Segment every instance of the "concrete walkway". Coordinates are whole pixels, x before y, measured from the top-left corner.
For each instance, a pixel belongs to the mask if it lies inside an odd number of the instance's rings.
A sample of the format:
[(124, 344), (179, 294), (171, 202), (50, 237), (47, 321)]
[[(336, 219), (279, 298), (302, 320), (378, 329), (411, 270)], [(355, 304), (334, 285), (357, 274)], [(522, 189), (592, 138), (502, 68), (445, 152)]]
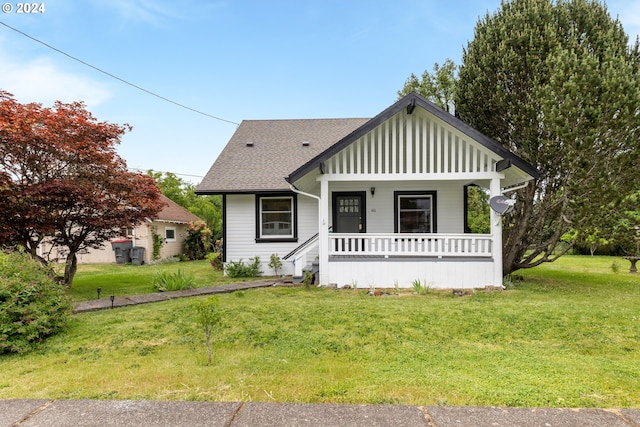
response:
[(115, 295), (113, 303), (108, 295), (99, 299), (80, 302), (74, 304), (74, 312), (76, 313), (115, 308), (169, 300), (179, 298), (215, 294), (228, 293), (241, 290), (257, 288), (274, 286), (282, 283), (270, 278), (269, 280), (263, 280), (244, 282), (215, 286), (198, 288), (178, 291), (160, 292), (138, 295), (120, 297)]
[(515, 427), (520, 426), (561, 427), (640, 427), (640, 410), (562, 409), (543, 409), (480, 407), (425, 407), (390, 405), (354, 405), (239, 402), (186, 402), (79, 400), (0, 400), (0, 427), (115, 426), (153, 427), (157, 426), (196, 427), (202, 426), (237, 427), (257, 426), (262, 427), (290, 427), (294, 426), (319, 427), (344, 426), (389, 427), (427, 427), (496, 426)]

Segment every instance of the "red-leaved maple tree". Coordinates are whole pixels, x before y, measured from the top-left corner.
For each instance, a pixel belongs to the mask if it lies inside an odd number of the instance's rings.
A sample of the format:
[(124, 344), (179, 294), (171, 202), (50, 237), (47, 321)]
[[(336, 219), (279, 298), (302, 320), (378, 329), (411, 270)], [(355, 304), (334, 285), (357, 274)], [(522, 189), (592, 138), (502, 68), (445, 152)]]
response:
[(119, 235), (121, 227), (131, 227), (147, 219), (155, 218), (163, 205), (160, 199), (160, 191), (154, 179), (147, 175), (128, 171), (125, 161), (116, 153), (115, 148), (121, 137), (131, 127), (97, 121), (81, 102), (67, 103), (56, 102), (53, 108), (46, 108), (37, 103), (21, 104), (8, 93), (0, 90), (0, 245), (23, 245), (33, 256), (37, 256), (38, 246), (45, 238), (53, 244), (69, 249), (65, 264), (64, 283), (70, 286), (77, 269), (77, 254), (85, 249), (102, 247), (111, 239)]

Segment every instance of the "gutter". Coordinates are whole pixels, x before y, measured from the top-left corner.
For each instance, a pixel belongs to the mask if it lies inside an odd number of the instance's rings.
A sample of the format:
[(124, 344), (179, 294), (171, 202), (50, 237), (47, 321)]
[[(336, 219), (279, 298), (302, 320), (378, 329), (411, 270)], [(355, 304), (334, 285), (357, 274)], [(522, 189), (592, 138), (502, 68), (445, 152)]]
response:
[(517, 186), (511, 187), (508, 188), (500, 192), (503, 194), (503, 195), (507, 193), (521, 189), (527, 187), (530, 181), (526, 181), (526, 182)]
[(293, 184), (289, 183), (289, 186), (292, 192), (299, 194), (316, 199), (319, 203), (321, 201), (320, 197), (309, 193), (306, 193), (296, 188)]

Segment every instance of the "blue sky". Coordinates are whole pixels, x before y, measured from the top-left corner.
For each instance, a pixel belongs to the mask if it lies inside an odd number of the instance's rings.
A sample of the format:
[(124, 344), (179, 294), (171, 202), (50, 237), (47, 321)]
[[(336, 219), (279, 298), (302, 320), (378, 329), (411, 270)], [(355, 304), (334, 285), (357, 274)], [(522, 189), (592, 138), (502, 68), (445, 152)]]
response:
[[(0, 13), (0, 21), (81, 60), (151, 92), (204, 113), (237, 123), (245, 119), (372, 117), (397, 100), (397, 92), (411, 73), (419, 74), (450, 57), (459, 64), (464, 46), (470, 41), (478, 18), (499, 8), (500, 0), (229, 0), (225, 1), (185, 0), (52, 0), (44, 2), (44, 14), (16, 14), (17, 2), (8, 2), (14, 6), (12, 13)], [(236, 129), (235, 125), (176, 106), (97, 71), (0, 24), (0, 89), (12, 92), (19, 102), (38, 102), (50, 107), (54, 101), (84, 101), (97, 119), (133, 126), (133, 131), (125, 135), (118, 151), (131, 168), (172, 172), (193, 183), (198, 183)], [(608, 0), (609, 13), (619, 17), (633, 40), (640, 31), (640, 0)]]

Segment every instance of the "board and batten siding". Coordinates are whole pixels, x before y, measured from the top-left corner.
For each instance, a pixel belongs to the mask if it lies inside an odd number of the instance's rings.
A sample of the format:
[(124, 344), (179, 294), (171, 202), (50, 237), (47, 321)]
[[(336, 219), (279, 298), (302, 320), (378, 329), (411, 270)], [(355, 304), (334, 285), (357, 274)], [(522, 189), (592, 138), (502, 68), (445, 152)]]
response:
[(403, 110), (387, 120), (330, 158), (326, 163), (326, 173), (334, 177), (350, 175), (377, 176), (437, 176), (441, 179), (448, 176), (476, 176), (493, 172), (499, 157), (452, 126), (422, 110), (417, 109), (412, 115)]
[[(262, 275), (271, 275), (275, 274), (268, 266), (272, 254), (278, 254), (280, 259), (318, 232), (318, 201), (298, 194), (297, 200), (298, 242), (256, 242), (256, 206), (255, 195), (226, 195), (226, 240), (225, 244), (226, 256), (226, 261), (237, 261), (241, 259), (246, 263), (257, 255), (260, 259)], [(293, 263), (283, 260), (283, 266), (279, 274), (293, 274)], [(317, 250), (309, 254), (309, 260), (313, 260), (317, 255)]]

